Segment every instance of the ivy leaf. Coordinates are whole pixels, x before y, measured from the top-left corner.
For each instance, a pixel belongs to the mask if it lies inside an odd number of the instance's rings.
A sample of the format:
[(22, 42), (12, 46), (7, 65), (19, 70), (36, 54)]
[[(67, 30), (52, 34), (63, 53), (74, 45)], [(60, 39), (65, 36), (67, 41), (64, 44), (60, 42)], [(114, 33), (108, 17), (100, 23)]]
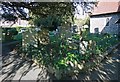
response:
[(71, 61), (69, 62), (72, 67), (74, 67), (74, 65)]
[(75, 66), (76, 68), (78, 64), (76, 60), (75, 61)]
[(78, 64), (78, 67), (80, 70), (83, 69), (83, 65)]

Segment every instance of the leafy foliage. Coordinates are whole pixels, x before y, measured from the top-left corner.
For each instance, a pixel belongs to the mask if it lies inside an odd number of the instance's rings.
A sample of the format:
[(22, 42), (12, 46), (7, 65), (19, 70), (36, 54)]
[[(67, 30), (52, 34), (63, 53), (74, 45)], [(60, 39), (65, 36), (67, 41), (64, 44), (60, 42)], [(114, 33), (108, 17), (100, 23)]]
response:
[[(53, 35), (55, 34), (50, 33), (49, 37), (50, 41), (50, 43), (46, 45), (40, 44), (41, 45), (37, 48), (36, 46), (36, 48), (31, 45), (29, 45), (27, 50), (26, 52), (28, 53), (28, 57), (30, 57), (37, 61), (40, 65), (44, 65), (48, 70), (49, 73), (54, 74), (54, 76), (58, 79), (64, 79), (68, 76), (73, 77), (71, 76), (79, 74), (81, 70), (84, 70), (87, 63), (94, 63), (96, 66), (98, 59), (97, 61), (97, 57), (107, 50), (108, 48), (108, 47), (112, 46), (118, 42), (118, 41), (115, 36), (107, 34), (108, 35), (102, 35), (90, 34), (84, 30), (82, 34), (81, 35), (75, 34), (70, 38), (72, 39), (67, 39), (58, 35)], [(79, 39), (82, 37), (82, 40)], [(113, 42), (114, 40), (114, 44)]]
[(14, 21), (18, 18), (12, 14), (4, 13), (3, 15), (2, 13), (2, 18), (4, 18), (6, 20), (10, 21)]
[(5, 34), (5, 41), (10, 41), (14, 39), (14, 36), (18, 34), (18, 31), (14, 28), (2, 28), (3, 32), (1, 32)]
[(48, 3), (50, 2), (46, 3), (46, 2), (44, 3), (38, 3), (39, 5), (39, 7), (33, 10), (31, 10), (31, 14), (29, 15), (33, 18), (28, 22), (33, 25), (39, 27), (41, 26), (49, 29), (50, 31), (58, 29), (57, 28), (57, 27), (66, 23), (70, 24), (71, 23), (73, 22), (72, 17), (73, 19), (73, 14), (74, 8), (72, 4), (73, 3), (65, 2), (58, 2)]
[(97, 47), (95, 48), (99, 48), (99, 51), (100, 49), (103, 53), (107, 48), (108, 50), (108, 47), (111, 47), (118, 42), (117, 35), (101, 34), (89, 34), (84, 37), (86, 37), (85, 40), (92, 40), (96, 42)]
[(63, 22), (61, 17), (57, 16), (50, 16), (50, 15), (44, 18), (43, 18), (39, 16), (36, 16), (36, 15), (32, 17), (34, 18), (30, 20), (30, 23), (35, 25), (34, 26), (40, 27), (41, 26), (50, 30), (50, 31), (55, 30), (56, 30), (59, 25)]
[[(53, 3), (47, 2), (0, 2), (1, 5), (0, 5), (2, 9), (4, 12), (2, 16), (2, 18), (6, 19), (4, 20), (8, 20), (12, 21), (17, 20), (17, 18), (26, 19), (24, 20), (29, 20), (31, 17), (32, 15), (33, 17), (38, 15), (39, 16), (42, 18), (44, 18), (50, 15), (50, 16), (53, 15), (54, 12), (54, 15), (57, 15), (61, 17), (73, 16), (74, 7), (73, 6), (71, 2), (51, 2)], [(25, 10), (26, 9), (30, 12), (26, 12)], [(9, 15), (13, 16), (12, 17), (12, 20), (11, 17)], [(14, 20), (13, 19), (14, 17)]]
[(18, 34), (13, 37), (14, 39), (15, 40), (19, 40), (17, 41), (22, 40), (22, 33), (20, 33)]

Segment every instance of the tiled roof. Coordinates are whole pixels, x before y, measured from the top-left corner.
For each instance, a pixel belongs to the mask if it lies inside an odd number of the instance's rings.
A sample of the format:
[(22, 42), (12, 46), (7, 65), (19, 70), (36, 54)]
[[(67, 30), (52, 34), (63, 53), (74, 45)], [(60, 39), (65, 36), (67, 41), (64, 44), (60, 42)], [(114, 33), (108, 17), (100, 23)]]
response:
[(120, 12), (120, 0), (112, 1), (105, 0), (103, 1), (104, 0), (99, 0), (97, 7), (95, 7), (93, 12), (92, 15), (106, 14), (109, 13)]

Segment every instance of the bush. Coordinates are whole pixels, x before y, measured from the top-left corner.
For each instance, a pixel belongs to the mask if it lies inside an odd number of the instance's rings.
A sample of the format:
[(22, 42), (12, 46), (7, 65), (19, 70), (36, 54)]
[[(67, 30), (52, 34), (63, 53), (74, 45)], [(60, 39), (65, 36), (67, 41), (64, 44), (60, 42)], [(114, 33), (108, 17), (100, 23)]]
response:
[(14, 28), (1, 28), (3, 29), (4, 37), (4, 39), (5, 37), (4, 42), (11, 41), (15, 38), (13, 37), (18, 34), (18, 31)]
[[(93, 66), (97, 64), (97, 56), (98, 58), (100, 53), (101, 55), (108, 47), (112, 46), (118, 42), (115, 36), (111, 35), (98, 35), (86, 33), (85, 30), (83, 34), (81, 35), (76, 34), (71, 37), (71, 39), (65, 39), (64, 37), (60, 37), (56, 35), (51, 34), (50, 37), (50, 43), (46, 45), (40, 44), (41, 45), (37, 48), (36, 48), (31, 45), (29, 45), (26, 51), (28, 53), (28, 57), (31, 57), (39, 63), (47, 68), (49, 73), (53, 74), (56, 78), (57, 79), (64, 79), (68, 76), (73, 77), (71, 76), (77, 75), (83, 70), (90, 65), (90, 67), (92, 67), (90, 63), (91, 63), (95, 64)], [(81, 36), (83, 38), (80, 40)]]
[(22, 40), (22, 33), (20, 33), (14, 36), (14, 40), (19, 40), (17, 41)]
[(17, 35), (18, 34), (18, 30), (17, 32), (16, 28), (10, 28), (12, 29), (8, 30), (9, 31), (11, 35)]

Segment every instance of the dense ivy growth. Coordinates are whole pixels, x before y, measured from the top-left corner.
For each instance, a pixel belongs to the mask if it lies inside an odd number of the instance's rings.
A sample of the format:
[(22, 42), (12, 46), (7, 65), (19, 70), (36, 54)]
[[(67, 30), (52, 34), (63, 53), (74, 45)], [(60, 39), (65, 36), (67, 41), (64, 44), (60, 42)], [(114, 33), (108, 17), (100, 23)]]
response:
[(97, 57), (99, 57), (101, 55), (108, 49), (112, 46), (116, 44), (118, 41), (116, 35), (103, 34), (91, 34), (84, 30), (81, 35), (77, 34), (73, 34), (71, 38), (67, 38), (60, 36), (63, 34), (59, 35), (55, 35), (51, 33), (50, 33), (49, 37), (50, 41), (48, 45), (41, 44), (37, 47), (32, 46), (34, 45), (29, 45), (27, 49), (27, 51), (25, 51), (28, 55), (28, 57), (32, 58), (32, 59), (37, 61), (39, 65), (44, 66), (47, 68), (48, 72), (52, 74), (58, 79), (65, 79), (65, 77), (76, 75), (77, 76), (80, 72), (80, 71), (85, 69), (87, 67), (85, 67), (87, 63), (94, 63), (92, 64), (97, 65), (98, 63)]

